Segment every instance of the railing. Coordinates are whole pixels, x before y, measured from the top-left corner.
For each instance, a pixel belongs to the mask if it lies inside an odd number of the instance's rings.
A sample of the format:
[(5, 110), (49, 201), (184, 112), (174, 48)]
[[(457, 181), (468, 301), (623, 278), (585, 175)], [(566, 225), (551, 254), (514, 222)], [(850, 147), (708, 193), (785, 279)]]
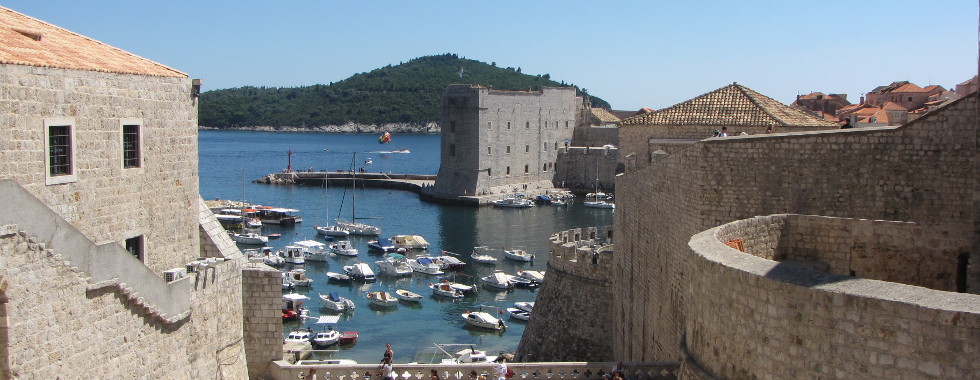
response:
[[(562, 379), (581, 380), (603, 379), (616, 363), (610, 362), (541, 362), (539, 363), (507, 363), (507, 367), (515, 372), (513, 380), (535, 380), (539, 379), (556, 380)], [(379, 365), (305, 364), (301, 365), (291, 364), (285, 361), (274, 361), (270, 369), (269, 378), (279, 380), (296, 379), (309, 374), (311, 369), (316, 369), (317, 379), (332, 380), (374, 380), (381, 379)], [(396, 364), (392, 366), (398, 380), (420, 380), (429, 379), (431, 369), (436, 369), (440, 379), (447, 380), (494, 380), (495, 363), (477, 363), (475, 364)], [(680, 362), (624, 362), (626, 377), (631, 380), (660, 380), (677, 379)]]

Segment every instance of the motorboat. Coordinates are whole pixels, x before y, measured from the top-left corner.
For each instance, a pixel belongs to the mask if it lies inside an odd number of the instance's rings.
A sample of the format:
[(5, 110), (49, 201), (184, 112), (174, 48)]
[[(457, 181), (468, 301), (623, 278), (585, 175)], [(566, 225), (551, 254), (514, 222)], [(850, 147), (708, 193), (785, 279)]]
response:
[(513, 286), (517, 288), (534, 289), (538, 288), (541, 284), (521, 276), (510, 276), (510, 281)]
[(428, 249), (430, 244), (420, 235), (396, 235), (391, 238), (391, 240), (396, 249)]
[(347, 256), (356, 256), (360, 253), (349, 241), (345, 240), (329, 244), (329, 248), (331, 253), (338, 255)]
[(320, 294), (319, 297), (324, 307), (331, 310), (341, 312), (354, 310), (355, 304), (349, 299), (342, 297), (336, 292), (331, 292), (328, 294)]
[(299, 246), (292, 245), (288, 245), (284, 249), (279, 251), (279, 255), (283, 257), (286, 263), (297, 265), (305, 264), (305, 249)]
[(305, 257), (305, 261), (326, 261), (331, 255), (326, 244), (312, 240), (303, 240), (294, 242), (290, 245), (300, 247)]
[(389, 307), (397, 305), (399, 299), (394, 297), (387, 292), (383, 291), (378, 291), (376, 292), (369, 292), (366, 296), (372, 304), (383, 307)]
[(498, 207), (511, 208), (525, 208), (534, 207), (534, 203), (532, 201), (521, 196), (515, 197), (507, 197), (502, 199), (490, 201), (489, 203), (494, 206)]
[(282, 296), (282, 306), (281, 308), (283, 321), (295, 320), (307, 315), (307, 310), (303, 307), (304, 301), (310, 299), (307, 296), (295, 293), (289, 293)]
[(282, 281), (281, 286), (282, 290), (291, 290), (295, 289), (296, 286), (290, 279), (286, 272), (281, 272), (281, 279)]
[(334, 282), (338, 282), (342, 283), (351, 281), (351, 277), (345, 274), (334, 272), (327, 272), (326, 275), (328, 279), (328, 281)]
[(513, 318), (524, 321), (528, 321), (530, 317), (531, 313), (527, 311), (516, 308), (506, 308), (506, 312), (507, 311), (511, 318)]
[(501, 271), (496, 271), (490, 275), (481, 278), (481, 280), (486, 286), (497, 289), (503, 290), (507, 290), (511, 289), (515, 286), (511, 281), (512, 276), (506, 274)]
[(447, 251), (442, 251), (442, 256), (430, 256), (433, 262), (440, 266), (440, 269), (444, 270), (461, 270), (465, 267), (466, 263), (458, 259), (455, 254)]
[(387, 254), (383, 259), (375, 262), (380, 274), (394, 276), (407, 276), (412, 274), (413, 270), (408, 261), (403, 255), (397, 254)]
[(486, 264), (496, 264), (497, 260), (496, 258), (486, 253), (488, 247), (483, 246), (479, 247), (475, 247), (471, 255), (474, 262)]
[(582, 203), (586, 207), (602, 209), (615, 209), (615, 204), (608, 202), (612, 197), (611, 195), (604, 193), (599, 190), (599, 163), (597, 157), (596, 163), (595, 192), (586, 194), (586, 201)]
[(495, 317), (489, 313), (481, 311), (468, 311), (460, 315), (466, 323), (477, 327), (495, 330), (502, 330), (506, 329), (506, 325), (503, 320)]
[(359, 222), (350, 222), (341, 220), (337, 220), (336, 223), (337, 226), (344, 229), (348, 231), (350, 235), (373, 236), (377, 236), (381, 234), (381, 230), (380, 227)]
[(591, 201), (586, 201), (582, 203), (586, 207), (604, 209), (615, 209), (615, 204), (608, 202), (604, 200), (595, 200)]
[(535, 282), (539, 283), (543, 283), (544, 279), (544, 272), (533, 270), (522, 270), (518, 272), (519, 276), (523, 277)]
[(281, 256), (269, 253), (263, 259), (263, 263), (270, 266), (275, 267), (279, 267), (285, 264), (285, 259)]
[[(486, 351), (474, 349), (471, 344), (435, 344), (436, 348), (447, 356), (440, 361), (440, 364), (449, 365), (453, 365), (475, 363), (482, 363), (487, 364), (495, 362), (497, 358), (496, 356), (487, 356)], [(454, 346), (468, 346), (469, 348), (451, 354), (445, 349)]]
[(529, 312), (532, 312), (535, 304), (535, 302), (515, 302), (514, 306), (519, 309)]
[(423, 297), (416, 293), (403, 289), (399, 289), (395, 291), (398, 298), (401, 300), (409, 302), (417, 302), (421, 301)]
[(372, 240), (367, 243), (369, 250), (376, 251), (384, 253), (393, 252), (397, 249), (394, 244), (390, 239), (384, 238), (380, 238), (376, 240)]
[(351, 331), (347, 331), (342, 333), (339, 339), (339, 343), (343, 345), (347, 344), (351, 344), (356, 342), (359, 334), (356, 332)]
[(464, 294), (459, 290), (455, 289), (450, 283), (436, 283), (434, 284), (430, 283), (430, 287), (434, 295), (457, 299), (458, 298), (463, 298)]
[(263, 224), (273, 224), (283, 226), (291, 226), (302, 222), (302, 218), (294, 214), (298, 212), (299, 210), (287, 208), (279, 208), (267, 206), (256, 206), (255, 208), (258, 212), (258, 216)]
[(343, 268), (346, 275), (353, 279), (361, 281), (375, 281), (376, 279), (375, 274), (368, 264), (364, 263), (354, 263), (356, 264), (345, 266)]
[(530, 262), (534, 260), (534, 255), (529, 253), (522, 249), (514, 249), (506, 250), (506, 248), (503, 252), (505, 258), (516, 261), (525, 262)]
[(337, 331), (332, 329), (332, 327), (327, 327), (327, 329), (323, 331), (316, 333), (311, 340), (312, 340), (313, 345), (319, 348), (323, 348), (338, 343), (341, 334)]
[(322, 236), (335, 237), (348, 237), (350, 234), (348, 230), (344, 229), (339, 226), (335, 225), (333, 226), (314, 226), (314, 228), (318, 234)]
[(307, 328), (303, 328), (301, 329), (297, 329), (292, 331), (287, 335), (285, 339), (285, 343), (301, 343), (310, 342), (313, 336), (312, 331)]
[(278, 267), (283, 265), (286, 261), (280, 256), (274, 254), (271, 247), (264, 247), (260, 249), (259, 248), (245, 249), (241, 251), (248, 257), (250, 262), (256, 262), (260, 261), (265, 264), (274, 267)]
[(296, 286), (304, 287), (308, 287), (312, 286), (313, 280), (307, 276), (305, 269), (293, 269), (282, 273), (286, 278)]
[(257, 233), (252, 232), (238, 233), (233, 232), (229, 232), (229, 235), (232, 240), (240, 244), (253, 245), (263, 245), (268, 243), (268, 238)]
[(435, 275), (439, 275), (444, 274), (439, 265), (434, 263), (430, 258), (423, 256), (408, 260), (409, 264), (414, 271), (426, 274)]
[(611, 199), (614, 197), (610, 194), (608, 194), (600, 191), (600, 192), (589, 193), (584, 197), (589, 198), (590, 198), (598, 200), (606, 200)]
[(550, 195), (544, 194), (540, 195), (539, 195), (534, 198), (535, 203), (539, 204), (543, 204), (547, 205), (552, 203), (553, 199)]

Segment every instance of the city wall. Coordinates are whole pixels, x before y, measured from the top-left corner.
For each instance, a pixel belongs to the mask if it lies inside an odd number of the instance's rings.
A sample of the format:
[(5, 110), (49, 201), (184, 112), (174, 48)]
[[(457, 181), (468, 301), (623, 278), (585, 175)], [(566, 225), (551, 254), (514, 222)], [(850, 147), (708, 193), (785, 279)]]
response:
[(569, 147), (559, 149), (556, 165), (556, 170), (554, 182), (554, 186), (560, 188), (567, 188), (579, 193), (590, 193), (596, 190), (597, 178), (599, 187), (602, 191), (609, 192), (615, 191), (615, 177), (620, 151), (616, 148)]
[(578, 126), (573, 130), (572, 141), (572, 145), (576, 146), (593, 147), (600, 147), (609, 144), (619, 147), (619, 128), (615, 126)]
[(550, 238), (551, 250), (544, 282), (536, 298), (534, 311), (516, 352), (516, 360), (541, 362), (558, 361), (613, 361), (614, 342), (608, 333), (612, 320), (610, 313), (613, 298), (612, 284), (609, 280), (612, 266), (612, 231), (590, 227), (559, 232)]
[[(980, 295), (946, 292), (891, 281), (887, 282), (814, 269), (811, 263), (825, 261), (772, 260), (806, 245), (814, 257), (833, 258), (849, 254), (853, 246), (878, 247), (894, 246), (897, 251), (887, 258), (895, 276), (907, 275), (912, 281), (932, 275), (920, 273), (917, 263), (944, 257), (936, 254), (936, 241), (922, 235), (933, 232), (914, 223), (891, 222), (781, 214), (736, 221), (695, 235), (690, 241), (692, 266), (698, 275), (691, 278), (685, 303), (694, 312), (688, 315), (683, 342), (691, 360), (720, 379), (769, 378), (967, 378), (980, 372), (975, 354), (980, 351)], [(724, 243), (737, 239), (743, 242), (745, 253)]]
[[(977, 223), (977, 105), (975, 94), (903, 126), (745, 136), (707, 139), (675, 153), (654, 160), (649, 166), (622, 175), (617, 182), (618, 194), (637, 194), (617, 199), (617, 238), (613, 272), (615, 301), (615, 355), (625, 360), (680, 360), (684, 355), (678, 343), (686, 332), (699, 327), (696, 314), (726, 314), (725, 305), (701, 304), (695, 298), (707, 279), (688, 245), (693, 235), (726, 223), (759, 215), (787, 213), (913, 222), (928, 230), (967, 231), (945, 236), (943, 244), (956, 247), (976, 245)], [(720, 335), (718, 340), (691, 343), (694, 357), (703, 362), (708, 352), (743, 343), (775, 357), (781, 347), (759, 339), (737, 342)], [(833, 341), (816, 338), (799, 354), (809, 365), (816, 366), (833, 353)], [(965, 286), (968, 293), (980, 292), (980, 252), (972, 251), (965, 266)], [(789, 287), (768, 284), (741, 289), (759, 297), (780, 298), (780, 292), (797, 292)], [(753, 371), (751, 365), (734, 364), (723, 372), (737, 378)], [(873, 315), (884, 324), (899, 322), (886, 308)], [(758, 312), (778, 309), (781, 305), (760, 301), (751, 305)], [(791, 335), (784, 325), (790, 321), (774, 320), (770, 327)], [(931, 342), (913, 342), (917, 351), (933, 349)], [(849, 377), (850, 368), (834, 368)], [(728, 278), (740, 285), (749, 280)], [(930, 293), (953, 297), (955, 293)]]

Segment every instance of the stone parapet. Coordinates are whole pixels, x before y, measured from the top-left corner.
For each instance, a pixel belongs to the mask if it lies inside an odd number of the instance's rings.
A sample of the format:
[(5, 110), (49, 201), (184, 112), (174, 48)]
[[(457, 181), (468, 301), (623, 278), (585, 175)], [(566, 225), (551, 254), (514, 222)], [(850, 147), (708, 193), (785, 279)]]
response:
[(549, 269), (554, 269), (569, 274), (595, 281), (603, 282), (608, 280), (609, 272), (612, 268), (612, 227), (601, 229), (594, 227), (586, 227), (558, 232), (550, 237), (550, 243), (551, 249), (548, 264)]
[(242, 291), (244, 295), (242, 300), (244, 319), (244, 335), (249, 378), (257, 378), (269, 376), (271, 372), (270, 366), (273, 361), (282, 359), (283, 336), (282, 331), (281, 302), (282, 293), (281, 286), (281, 276), (279, 271), (263, 264), (248, 263), (242, 272)]

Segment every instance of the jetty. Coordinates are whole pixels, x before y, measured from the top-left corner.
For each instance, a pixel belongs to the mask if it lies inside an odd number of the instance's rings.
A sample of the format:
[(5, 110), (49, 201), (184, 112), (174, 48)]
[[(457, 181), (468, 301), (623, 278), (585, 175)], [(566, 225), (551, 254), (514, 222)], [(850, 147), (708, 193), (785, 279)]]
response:
[(434, 184), (436, 175), (402, 174), (367, 172), (337, 171), (333, 172), (321, 171), (285, 171), (269, 174), (252, 182), (259, 183), (281, 185), (295, 185), (322, 186), (326, 183), (332, 186), (351, 186), (356, 179), (357, 184), (366, 187), (388, 188), (412, 191), (416, 193), (421, 193), (423, 188), (430, 187)]

